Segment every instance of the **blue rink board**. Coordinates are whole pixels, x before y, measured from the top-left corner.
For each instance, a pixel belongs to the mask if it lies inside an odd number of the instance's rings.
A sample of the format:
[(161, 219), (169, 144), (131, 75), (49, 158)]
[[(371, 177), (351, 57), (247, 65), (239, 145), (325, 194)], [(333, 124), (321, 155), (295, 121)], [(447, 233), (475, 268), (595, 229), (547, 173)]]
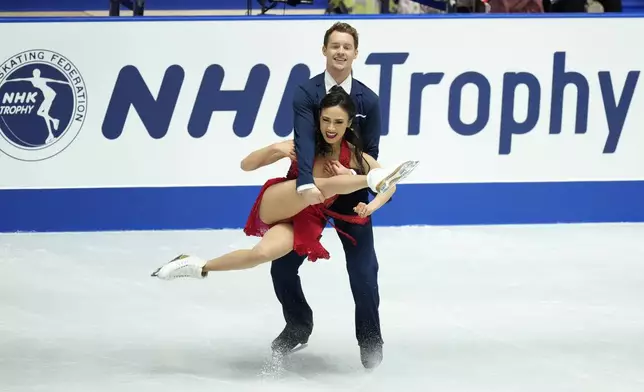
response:
[[(374, 226), (431, 225), (529, 224), (611, 222), (644, 222), (644, 180), (618, 182), (481, 183), (477, 184), (408, 184), (400, 186), (392, 201), (374, 214)], [(154, 230), (177, 229), (201, 229), (242, 228), (259, 189), (256, 185), (227, 187), (120, 188), (23, 190), (0, 190), (0, 232), (33, 231), (44, 232), (57, 231)]]
[(122, 23), (171, 22), (223, 21), (230, 22), (243, 21), (272, 22), (276, 23), (291, 20), (327, 20), (331, 22), (357, 20), (382, 20), (387, 19), (394, 20), (419, 19), (432, 20), (432, 24), (442, 20), (451, 20), (456, 19), (465, 21), (469, 19), (545, 19), (639, 19), (644, 18), (644, 12), (635, 12), (631, 13), (512, 13), (508, 14), (498, 13), (487, 14), (483, 13), (413, 14), (362, 14), (278, 15), (182, 15), (163, 16), (157, 15), (147, 15), (143, 17), (117, 17), (103, 16), (81, 17), (28, 17), (24, 16), (18, 17), (0, 17), (0, 23), (101, 23), (105, 22)]

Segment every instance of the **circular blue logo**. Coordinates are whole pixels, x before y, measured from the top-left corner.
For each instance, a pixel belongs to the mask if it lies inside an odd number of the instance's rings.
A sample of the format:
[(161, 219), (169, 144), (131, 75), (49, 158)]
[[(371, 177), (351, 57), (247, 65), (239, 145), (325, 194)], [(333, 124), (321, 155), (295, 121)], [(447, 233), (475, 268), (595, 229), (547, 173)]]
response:
[(38, 161), (53, 157), (69, 146), (75, 139), (81, 130), (87, 114), (87, 92), (83, 78), (72, 62), (60, 54), (47, 50), (30, 50), (15, 55), (0, 65), (0, 151), (18, 160), (31, 161)]

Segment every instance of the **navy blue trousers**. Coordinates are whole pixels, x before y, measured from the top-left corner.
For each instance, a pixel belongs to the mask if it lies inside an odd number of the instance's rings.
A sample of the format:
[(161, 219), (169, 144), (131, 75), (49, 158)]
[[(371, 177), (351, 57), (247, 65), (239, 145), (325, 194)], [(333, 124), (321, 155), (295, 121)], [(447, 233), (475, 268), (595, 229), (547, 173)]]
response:
[[(381, 332), (379, 314), (378, 263), (374, 245), (373, 233), (371, 221), (364, 225), (346, 223), (338, 220), (334, 222), (335, 226), (350, 235), (357, 241), (356, 245), (343, 235), (338, 234), (343, 246), (346, 258), (346, 266), (355, 305), (355, 331), (358, 344), (362, 346), (383, 343)], [(299, 335), (309, 336), (313, 329), (313, 313), (305, 297), (298, 272), (300, 267), (305, 259), (293, 251), (283, 257), (272, 262), (271, 271), (272, 280), (276, 295), (282, 306), (284, 317), (288, 328)], [(340, 213), (355, 215), (353, 209), (360, 201), (367, 202), (368, 191), (362, 190), (352, 194), (340, 196), (332, 206), (333, 210)]]

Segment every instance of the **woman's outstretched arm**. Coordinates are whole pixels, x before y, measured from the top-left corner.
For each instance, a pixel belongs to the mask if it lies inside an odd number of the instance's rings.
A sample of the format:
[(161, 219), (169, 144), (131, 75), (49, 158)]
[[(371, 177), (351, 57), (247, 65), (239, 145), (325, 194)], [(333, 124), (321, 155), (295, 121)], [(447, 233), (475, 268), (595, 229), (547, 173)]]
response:
[[(370, 215), (388, 202), (395, 192), (397, 187), (394, 185), (385, 192), (379, 193), (367, 204), (363, 203), (359, 203), (358, 206), (354, 207), (354, 211), (362, 217)], [(367, 153), (363, 153), (363, 160), (367, 163), (370, 170), (374, 168), (379, 168), (382, 166), (376, 160)]]
[[(379, 193), (367, 204), (361, 202), (353, 209), (359, 216), (364, 217), (370, 215), (388, 202), (396, 191), (396, 186), (394, 185), (385, 192)], [(332, 175), (353, 175), (355, 171), (351, 172), (351, 168), (346, 168), (338, 161), (335, 161), (326, 163), (325, 170), (326, 172)], [(375, 168), (381, 168), (381, 165), (372, 157), (366, 153), (362, 154), (364, 168), (368, 166), (369, 170)], [(356, 167), (358, 166), (354, 161), (353, 163)], [(354, 154), (354, 159), (356, 158)]]

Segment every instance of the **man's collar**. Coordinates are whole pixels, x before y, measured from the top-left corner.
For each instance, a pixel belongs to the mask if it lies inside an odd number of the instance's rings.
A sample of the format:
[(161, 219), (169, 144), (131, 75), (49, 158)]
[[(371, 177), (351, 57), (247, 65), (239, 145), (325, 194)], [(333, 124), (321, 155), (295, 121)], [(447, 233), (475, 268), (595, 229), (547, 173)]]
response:
[[(327, 93), (328, 93), (330, 89), (334, 86), (338, 84), (329, 73), (328, 71), (325, 71), (324, 77), (325, 85), (325, 89)], [(352, 77), (350, 73), (349, 75), (339, 86), (343, 88), (347, 94), (351, 94), (352, 81)]]

